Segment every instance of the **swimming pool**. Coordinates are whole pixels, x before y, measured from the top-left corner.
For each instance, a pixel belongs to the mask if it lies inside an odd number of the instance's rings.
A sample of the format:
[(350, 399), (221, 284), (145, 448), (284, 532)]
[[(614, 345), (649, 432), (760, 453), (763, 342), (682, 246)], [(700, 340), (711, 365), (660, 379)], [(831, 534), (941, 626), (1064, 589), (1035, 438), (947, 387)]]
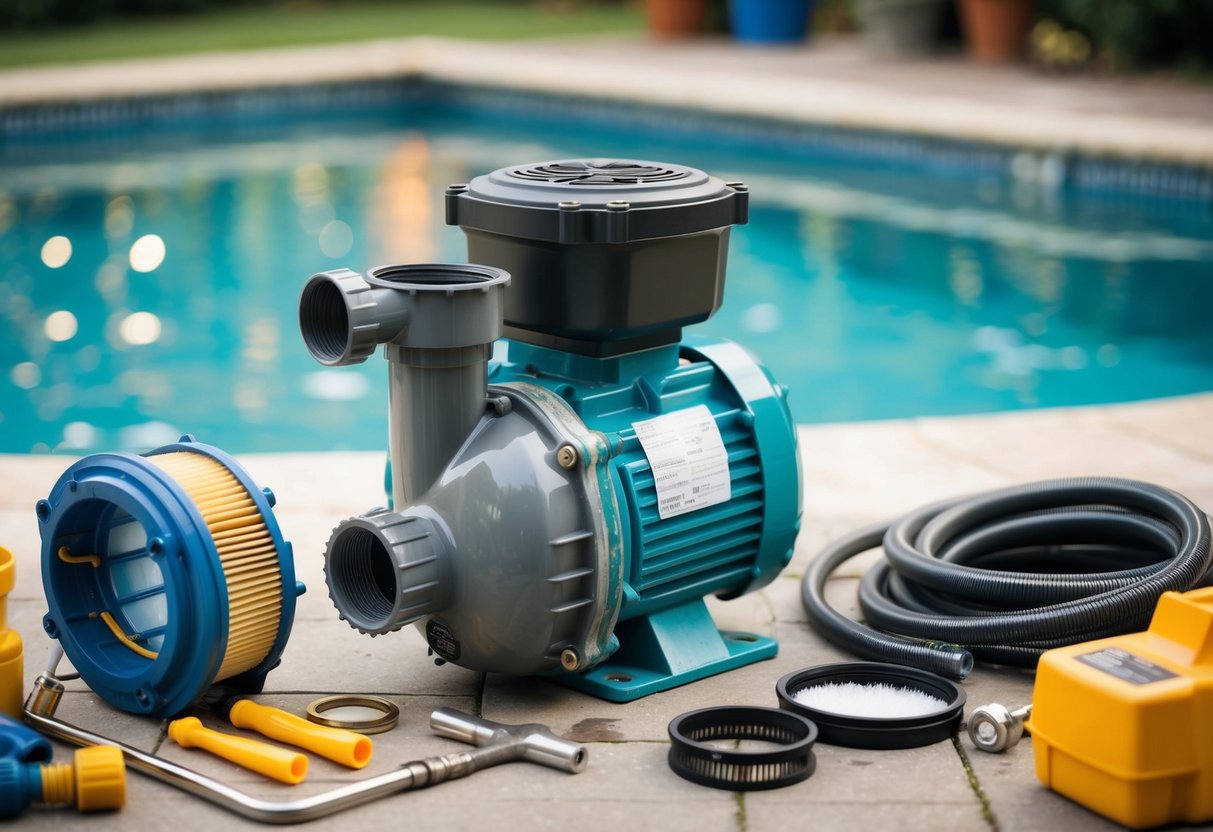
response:
[(16, 129), (0, 136), (0, 453), (150, 448), (187, 432), (234, 452), (383, 448), (386, 434), (386, 370), (376, 359), (356, 368), (324, 369), (309, 358), (295, 325), (297, 296), (307, 275), (335, 267), (466, 259), (462, 233), (443, 224), (442, 189), (503, 165), (575, 156), (654, 159), (690, 165), (751, 186), (751, 223), (733, 231), (724, 307), (697, 331), (738, 339), (765, 362), (786, 386), (799, 422), (863, 420), (1125, 401), (1213, 389), (1213, 202), (1203, 198), (1181, 199), (1068, 186), (1055, 169), (1072, 161), (949, 149), (908, 155), (886, 141), (806, 141), (760, 124), (706, 124), (690, 115), (653, 113), (630, 124), (590, 107), (495, 105), (491, 99), (375, 86), (317, 91), (311, 100), (283, 105), (269, 93), (219, 102), (170, 101), (136, 119), (100, 106), (86, 129)]

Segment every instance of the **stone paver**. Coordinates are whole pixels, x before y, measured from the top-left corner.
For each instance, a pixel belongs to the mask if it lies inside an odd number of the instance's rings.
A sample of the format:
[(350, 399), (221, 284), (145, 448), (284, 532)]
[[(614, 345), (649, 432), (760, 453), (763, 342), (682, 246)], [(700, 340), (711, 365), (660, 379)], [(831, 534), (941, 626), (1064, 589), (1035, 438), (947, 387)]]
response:
[[(322, 693), (358, 691), (387, 695), (402, 707), (401, 728), (375, 738), (378, 751), (370, 769), (356, 774), (314, 757), (308, 782), (288, 788), (163, 740), (161, 722), (117, 713), (72, 681), (60, 713), (72, 721), (167, 756), (257, 795), (282, 800), (311, 795), (422, 756), (456, 750), (457, 744), (430, 735), (427, 714), (435, 707), (482, 708), (484, 716), (506, 722), (538, 721), (589, 746), (590, 766), (576, 776), (516, 763), (427, 791), (388, 799), (310, 825), (314, 829), (348, 829), (360, 824), (400, 824), (467, 830), (487, 827), (614, 829), (623, 824), (730, 830), (773, 830), (811, 821), (815, 828), (991, 829), (956, 747), (947, 742), (920, 749), (880, 752), (818, 746), (818, 773), (798, 786), (740, 797), (686, 783), (668, 770), (666, 728), (671, 718), (686, 710), (720, 704), (776, 705), (775, 681), (801, 667), (850, 659), (807, 627), (800, 603), (800, 576), (822, 545), (859, 525), (882, 520), (938, 497), (1078, 471), (1138, 476), (1175, 488), (1205, 506), (1213, 505), (1213, 463), (1200, 445), (1213, 413), (1213, 394), (1120, 406), (961, 418), (802, 427), (800, 436), (805, 475), (805, 527), (790, 567), (766, 589), (731, 602), (709, 601), (720, 625), (774, 634), (782, 648), (777, 658), (628, 704), (612, 705), (546, 681), (481, 675), (453, 666), (436, 667), (412, 629), (372, 640), (340, 623), (325, 596), (321, 571), (323, 545), (333, 523), (380, 502), (378, 454), (253, 455), (241, 459), (259, 483), (276, 489), (278, 520), (295, 547), (298, 570), (309, 582), (282, 666), (270, 674), (263, 700), (297, 712)], [(0, 456), (0, 542), (18, 555), (18, 585), (9, 599), (9, 621), (25, 638), (28, 683), (45, 660), (47, 641), (38, 630), (45, 603), (40, 590), (37, 531), (32, 508), (70, 461), (65, 458)], [(1035, 779), (1030, 737), (1005, 755), (985, 755), (959, 740), (997, 828), (1101, 830), (1117, 827), (1042, 787)], [(177, 827), (183, 830), (252, 826), (132, 772), (127, 809), (120, 814), (88, 818), (91, 829)], [(996, 701), (1013, 707), (1031, 700), (1032, 673), (1020, 669), (980, 667), (964, 683), (970, 707)], [(832, 603), (854, 617), (857, 574), (877, 556), (871, 553), (827, 587)], [(75, 815), (41, 809), (25, 815), (28, 828), (59, 828)]]

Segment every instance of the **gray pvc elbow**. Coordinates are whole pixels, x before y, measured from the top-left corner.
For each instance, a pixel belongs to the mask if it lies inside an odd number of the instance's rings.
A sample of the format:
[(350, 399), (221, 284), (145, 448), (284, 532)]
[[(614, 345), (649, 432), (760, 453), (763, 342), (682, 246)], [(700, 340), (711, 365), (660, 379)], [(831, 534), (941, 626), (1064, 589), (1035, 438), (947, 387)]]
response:
[(300, 329), (307, 347), (314, 358), (323, 365), (336, 366), (360, 363), (373, 353), (377, 345), (390, 341), (399, 335), (408, 322), (411, 310), (406, 295), (390, 289), (373, 287), (360, 275), (348, 269), (339, 269), (314, 275), (306, 283), (300, 298), (299, 313)]
[(299, 301), (299, 322), (304, 341), (312, 356), (323, 365), (334, 366), (360, 363), (373, 353), (377, 345), (391, 343), (411, 349), (446, 349), (490, 343), (500, 337), (502, 313), (501, 292), (510, 281), (508, 273), (493, 267), (469, 264), (412, 264), (385, 266), (371, 270), (367, 278), (346, 268), (315, 274), (306, 282)]

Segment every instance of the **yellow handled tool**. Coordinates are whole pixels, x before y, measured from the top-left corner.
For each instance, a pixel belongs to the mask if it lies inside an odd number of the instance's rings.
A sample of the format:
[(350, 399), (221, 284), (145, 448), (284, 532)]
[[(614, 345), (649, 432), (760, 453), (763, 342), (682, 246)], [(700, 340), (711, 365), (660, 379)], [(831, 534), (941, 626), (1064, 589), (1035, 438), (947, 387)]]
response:
[(0, 546), (0, 714), (4, 714), (14, 719), (20, 719), (24, 685), (22, 641), (16, 631), (8, 627), (6, 621), (6, 598), (15, 587), (15, 556), (8, 550)]
[(170, 722), (168, 730), (169, 736), (183, 748), (198, 747), (246, 768), (282, 782), (294, 785), (300, 783), (306, 776), (308, 761), (305, 755), (255, 740), (231, 735), (205, 728), (196, 717), (187, 717)]
[(246, 699), (237, 699), (230, 707), (227, 717), (234, 727), (252, 729), (269, 738), (311, 751), (333, 761), (355, 769), (363, 768), (371, 759), (373, 748), (372, 740), (363, 735), (347, 730), (322, 726), (277, 708), (258, 704)]

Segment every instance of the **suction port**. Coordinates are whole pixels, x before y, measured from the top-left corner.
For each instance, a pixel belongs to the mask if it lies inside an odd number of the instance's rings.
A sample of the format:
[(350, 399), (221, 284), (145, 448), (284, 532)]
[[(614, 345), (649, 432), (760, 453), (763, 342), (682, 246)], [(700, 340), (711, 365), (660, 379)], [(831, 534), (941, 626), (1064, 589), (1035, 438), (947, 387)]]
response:
[(448, 562), (451, 548), (443, 522), (423, 507), (415, 507), (403, 515), (380, 509), (345, 521), (336, 528), (328, 543), (325, 559), (326, 581), (334, 604), (345, 620), (364, 633), (375, 635), (392, 631), (444, 608), (449, 598)]
[(318, 279), (319, 275), (310, 280), (303, 290), (300, 303), (300, 325), (305, 344), (316, 360), (329, 365), (348, 362), (351, 347), (349, 316), (340, 284), (332, 279)]

